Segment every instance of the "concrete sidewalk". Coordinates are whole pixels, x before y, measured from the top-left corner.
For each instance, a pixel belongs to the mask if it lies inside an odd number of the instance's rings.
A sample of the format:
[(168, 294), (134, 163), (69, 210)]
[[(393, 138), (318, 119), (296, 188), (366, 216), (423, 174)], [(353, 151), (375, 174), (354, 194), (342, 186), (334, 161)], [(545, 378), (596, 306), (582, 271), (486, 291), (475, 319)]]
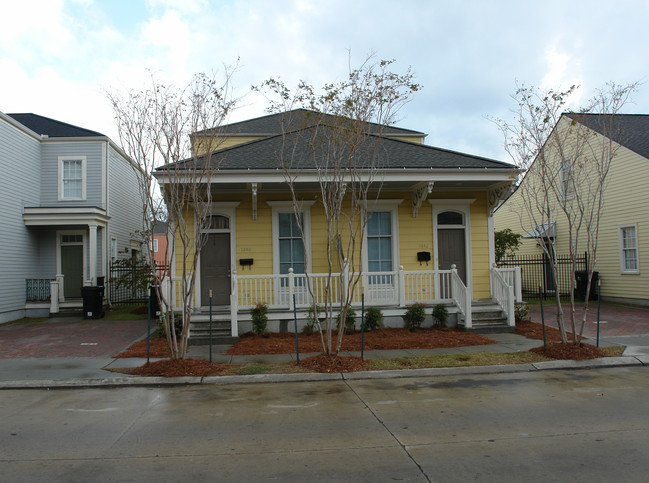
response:
[[(398, 377), (413, 377), (425, 375), (476, 374), (507, 372), (641, 365), (649, 365), (649, 335), (643, 336), (625, 336), (601, 338), (599, 346), (628, 345), (623, 356), (585, 361), (553, 361), (531, 364), (386, 371), (337, 374), (276, 374), (245, 376), (234, 376), (163, 378), (153, 378), (130, 376), (110, 370), (120, 368), (141, 366), (147, 359), (134, 358), (126, 359), (116, 359), (109, 357), (14, 358), (2, 360), (0, 371), (0, 389), (25, 388), (88, 387), (193, 384), (218, 384), (293, 381), (314, 381), (318, 380)], [(363, 356), (368, 359), (444, 354), (491, 352), (519, 352), (538, 346), (543, 342), (514, 334), (489, 334), (490, 339), (497, 341), (497, 344), (446, 349), (429, 349), (366, 351)], [(228, 346), (213, 346), (212, 358), (214, 362), (233, 364), (282, 362), (295, 360), (295, 354), (237, 356), (223, 354)], [(209, 359), (209, 346), (191, 346), (189, 357)], [(344, 354), (360, 355), (359, 351)], [(311, 354), (300, 354), (301, 359)]]

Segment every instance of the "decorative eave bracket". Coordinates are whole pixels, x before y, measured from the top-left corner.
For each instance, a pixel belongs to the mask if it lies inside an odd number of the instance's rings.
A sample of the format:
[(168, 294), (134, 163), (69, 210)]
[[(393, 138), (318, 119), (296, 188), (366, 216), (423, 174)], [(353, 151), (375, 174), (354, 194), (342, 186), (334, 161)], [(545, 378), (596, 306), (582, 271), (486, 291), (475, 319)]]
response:
[(509, 195), (513, 190), (516, 184), (512, 181), (499, 184), (488, 190), (487, 195), (487, 205), (488, 203), (489, 216), (492, 216), (495, 210)]
[(421, 206), (423, 202), (432, 191), (433, 190), (434, 182), (430, 180), (429, 182), (419, 183), (413, 187), (412, 194), (413, 214), (413, 218), (417, 218), (418, 211)]

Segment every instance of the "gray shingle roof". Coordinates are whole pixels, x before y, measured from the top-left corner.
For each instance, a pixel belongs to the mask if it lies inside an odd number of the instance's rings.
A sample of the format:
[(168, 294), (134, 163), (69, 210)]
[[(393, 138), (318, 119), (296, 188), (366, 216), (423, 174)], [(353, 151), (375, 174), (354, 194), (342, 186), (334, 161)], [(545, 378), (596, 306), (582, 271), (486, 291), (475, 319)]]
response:
[(579, 121), (583, 124), (599, 133), (609, 137), (615, 141), (642, 156), (649, 159), (649, 115), (645, 114), (617, 114), (613, 115), (593, 114), (580, 114), (566, 113), (567, 116)]
[[(243, 121), (225, 125), (218, 128), (218, 135), (261, 136), (270, 136), (279, 134), (314, 125), (319, 122), (336, 121), (336, 117), (332, 115), (322, 114), (306, 109), (297, 109), (283, 113), (278, 113)], [(393, 126), (383, 126), (382, 133), (389, 136), (404, 135), (425, 136), (425, 133)], [(379, 125), (374, 123), (368, 123), (368, 132), (377, 133)], [(199, 135), (203, 133), (209, 134), (213, 130), (206, 130), (195, 133)]]
[[(313, 143), (326, 141), (332, 128), (320, 126), (318, 137), (315, 137), (316, 127), (302, 129), (283, 135), (277, 135), (227, 148), (213, 153), (210, 159), (210, 167), (222, 170), (275, 170), (281, 167), (280, 159), (283, 148), (285, 153), (292, 153), (292, 169), (315, 169)], [(359, 152), (377, 153), (378, 158), (374, 165), (380, 169), (451, 169), (455, 168), (476, 169), (514, 169), (512, 165), (498, 161), (425, 145), (371, 135), (366, 135), (364, 143), (368, 146), (367, 150), (360, 149)], [(314, 151), (319, 159), (318, 164), (322, 164), (322, 156), (325, 150)], [(204, 158), (198, 162), (200, 167), (204, 166)], [(360, 163), (369, 163), (369, 161), (360, 159)], [(359, 162), (357, 157), (357, 167)]]
[(12, 114), (6, 114), (18, 122), (40, 135), (46, 135), (49, 137), (89, 137), (104, 136), (103, 134), (59, 121), (32, 113), (16, 113)]

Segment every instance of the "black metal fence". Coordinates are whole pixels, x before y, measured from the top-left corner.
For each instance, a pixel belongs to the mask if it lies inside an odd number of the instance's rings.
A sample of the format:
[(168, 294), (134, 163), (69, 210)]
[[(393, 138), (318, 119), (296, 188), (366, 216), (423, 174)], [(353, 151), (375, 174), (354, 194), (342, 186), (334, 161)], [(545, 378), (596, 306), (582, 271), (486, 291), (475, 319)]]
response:
[[(558, 290), (560, 296), (570, 296), (571, 282), (575, 276), (572, 265), (572, 258), (568, 255), (556, 255), (558, 283), (554, 281), (551, 262), (545, 254), (539, 255), (520, 255), (503, 259), (497, 264), (499, 268), (521, 267), (521, 287), (523, 297), (537, 297), (541, 287), (543, 299), (555, 297)], [(587, 253), (577, 257), (575, 271), (588, 270)]]
[(142, 304), (147, 303), (149, 294), (148, 288), (150, 284), (145, 274), (150, 273), (151, 267), (147, 264), (126, 264), (118, 262), (111, 264), (108, 288), (109, 299), (112, 304)]
[(26, 279), (26, 302), (39, 302), (50, 301), (50, 283), (52, 279)]

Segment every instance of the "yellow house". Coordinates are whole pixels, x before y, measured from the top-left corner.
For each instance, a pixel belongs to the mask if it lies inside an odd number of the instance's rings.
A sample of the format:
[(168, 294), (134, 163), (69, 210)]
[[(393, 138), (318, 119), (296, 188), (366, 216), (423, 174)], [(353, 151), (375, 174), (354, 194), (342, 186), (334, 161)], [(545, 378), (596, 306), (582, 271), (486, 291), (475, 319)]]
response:
[[(649, 259), (649, 190), (646, 185), (649, 180), (649, 115), (616, 114), (606, 116), (607, 122), (602, 122), (603, 116), (598, 114), (576, 115), (563, 114), (552, 135), (569, 135), (568, 126), (573, 125), (572, 135), (584, 136), (584, 130), (589, 134), (588, 147), (596, 146), (590, 154), (612, 153), (612, 158), (604, 190), (604, 203), (600, 218), (598, 247), (595, 269), (599, 275), (602, 299), (645, 305), (649, 305), (649, 272), (640, 265)], [(497, 209), (494, 216), (496, 230), (507, 228), (524, 236), (522, 246), (517, 255), (542, 255), (543, 232), (553, 241), (556, 256), (569, 254), (569, 235), (567, 219), (555, 209), (553, 216), (529, 216), (523, 205), (523, 196), (528, 180), (526, 176), (519, 188)], [(558, 184), (567, 202), (576, 203), (575, 195), (586, 188), (587, 183), (572, 179), (569, 165), (564, 163), (563, 171), (558, 165), (553, 168), (558, 174)], [(523, 290), (535, 290), (544, 283), (541, 276), (529, 281), (523, 272)], [(566, 142), (568, 149), (564, 156), (570, 158), (572, 145)], [(586, 251), (585, 244), (579, 243), (579, 253)], [(558, 287), (565, 292), (567, 287)], [(580, 129), (574, 129), (576, 123)]]
[[(367, 206), (367, 225), (358, 259), (362, 280), (354, 296), (354, 305), (380, 306), (389, 323), (391, 317), (400, 323), (405, 307), (416, 302), (427, 304), (429, 312), (436, 303), (445, 303), (460, 327), (473, 330), (495, 326), (506, 329), (513, 327), (513, 295), (512, 271), (494, 269), (493, 210), (509, 190), (518, 172), (513, 166), (502, 162), (425, 145), (423, 133), (391, 126), (382, 127), (380, 137), (378, 126), (368, 124), (365, 135), (377, 143), (378, 159), (373, 170), (372, 187)], [(211, 170), (209, 183), (213, 192), (207, 241), (198, 260), (195, 299), (197, 313), (192, 316), (192, 338), (200, 337), (211, 290), (214, 315), (234, 337), (250, 326), (249, 309), (258, 303), (268, 304), (271, 316), (281, 331), (293, 317), (293, 293), (301, 321), (312, 298), (303, 290), (305, 273), (310, 275), (316, 296), (327, 271), (325, 218), (319, 183), (323, 174), (306, 160), (290, 169), (305, 237), (295, 229), (295, 213), (285, 171), (280, 162), (282, 146), (295, 141), (302, 132), (313, 127), (301, 122), (298, 127), (286, 126), (285, 119), (302, 119), (311, 111), (298, 110), (288, 113), (271, 115), (219, 127), (219, 149), (202, 158), (202, 167)], [(194, 149), (203, 152), (210, 131), (192, 135)], [(162, 169), (155, 174), (163, 190), (173, 181)], [(339, 267), (333, 278), (349, 276)], [(179, 267), (171, 263), (176, 275), (180, 274)]]

